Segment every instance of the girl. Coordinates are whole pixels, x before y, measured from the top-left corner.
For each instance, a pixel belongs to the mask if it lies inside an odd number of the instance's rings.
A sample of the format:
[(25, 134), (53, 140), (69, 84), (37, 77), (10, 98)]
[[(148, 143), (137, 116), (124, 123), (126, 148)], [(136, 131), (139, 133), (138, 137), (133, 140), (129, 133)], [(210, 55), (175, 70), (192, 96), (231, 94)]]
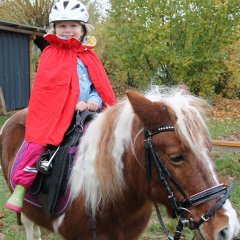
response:
[(96, 111), (102, 108), (115, 103), (116, 99), (108, 78), (101, 62), (94, 51), (92, 49), (95, 44), (94, 38), (89, 37), (91, 27), (87, 24), (89, 17), (86, 7), (80, 2), (76, 0), (59, 0), (53, 7), (49, 17), (49, 21), (53, 26), (53, 34), (48, 34), (44, 38), (51, 44), (45, 48), (40, 59), (37, 73), (29, 104), (26, 125), (25, 141), (29, 144), (14, 177), (16, 188), (6, 204), (6, 208), (17, 212), (21, 212), (23, 204), (23, 199), (26, 191), (32, 184), (36, 178), (37, 172), (36, 163), (48, 144), (59, 146), (63, 138), (65, 132), (68, 128), (70, 124), (75, 110), (83, 111), (85, 110)]

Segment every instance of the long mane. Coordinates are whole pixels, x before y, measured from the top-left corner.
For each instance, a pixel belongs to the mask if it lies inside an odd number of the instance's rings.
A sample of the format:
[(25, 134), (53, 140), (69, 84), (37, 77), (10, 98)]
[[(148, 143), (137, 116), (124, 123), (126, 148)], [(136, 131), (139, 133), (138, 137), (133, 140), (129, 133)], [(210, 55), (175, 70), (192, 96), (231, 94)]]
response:
[[(70, 181), (71, 191), (71, 196), (72, 200), (79, 196), (80, 192), (85, 199), (86, 206), (91, 206), (94, 213), (100, 204), (105, 204), (110, 201), (114, 201), (122, 195), (125, 185), (123, 173), (124, 166), (123, 159), (124, 152), (128, 149), (134, 153), (134, 139), (132, 139), (132, 132), (133, 122), (135, 115), (127, 98), (125, 98), (116, 105), (100, 113), (90, 124), (80, 143), (79, 149), (76, 155), (76, 161), (72, 172)], [(201, 98), (195, 97), (177, 88), (164, 88), (156, 87), (145, 94), (145, 97), (155, 102), (162, 102), (174, 111), (177, 117), (177, 121), (175, 128), (178, 135), (184, 144), (191, 149), (193, 153), (201, 159), (208, 159), (209, 151), (208, 144), (209, 140), (208, 135), (208, 130), (205, 121), (205, 111), (208, 106), (207, 102)], [(142, 131), (142, 125), (138, 131)]]

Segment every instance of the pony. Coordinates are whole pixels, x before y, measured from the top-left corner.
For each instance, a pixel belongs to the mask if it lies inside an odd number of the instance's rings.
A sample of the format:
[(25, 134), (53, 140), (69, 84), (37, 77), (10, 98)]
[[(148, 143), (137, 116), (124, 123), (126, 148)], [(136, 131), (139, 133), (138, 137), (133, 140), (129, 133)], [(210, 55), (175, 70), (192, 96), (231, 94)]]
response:
[[(72, 240), (87, 240), (92, 239), (105, 240), (109, 239), (120, 240), (138, 240), (149, 222), (155, 204), (160, 222), (162, 222), (158, 205), (165, 205), (169, 217), (179, 219), (177, 229), (173, 238), (166, 230), (163, 223), (161, 223), (168, 239), (180, 239), (182, 228), (186, 226), (194, 230), (195, 239), (208, 240), (231, 240), (239, 233), (240, 225), (236, 211), (228, 199), (231, 191), (219, 182), (211, 155), (211, 142), (206, 122), (207, 110), (208, 105), (206, 101), (178, 87), (169, 88), (165, 87), (156, 87), (144, 94), (132, 90), (128, 90), (125, 97), (114, 106), (108, 108), (101, 112), (92, 120), (80, 141), (74, 164), (69, 181), (71, 204), (68, 210), (60, 216), (46, 214), (42, 209), (24, 202), (22, 214), (23, 223), (26, 227), (27, 239), (40, 239), (39, 225), (60, 235), (63, 239)], [(1, 131), (1, 161), (3, 173), (10, 190), (9, 179), (10, 172), (13, 161), (24, 139), (25, 125), (27, 110), (23, 109), (13, 114), (5, 123)]]

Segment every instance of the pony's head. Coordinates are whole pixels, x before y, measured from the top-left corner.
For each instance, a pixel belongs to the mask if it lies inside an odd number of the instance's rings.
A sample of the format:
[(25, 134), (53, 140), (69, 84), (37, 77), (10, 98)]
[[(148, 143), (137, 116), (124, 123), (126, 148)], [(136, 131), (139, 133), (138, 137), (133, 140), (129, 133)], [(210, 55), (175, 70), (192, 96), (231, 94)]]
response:
[[(220, 185), (210, 155), (211, 143), (205, 121), (206, 117), (204, 113), (208, 105), (203, 99), (192, 96), (182, 89), (164, 89), (156, 88), (144, 96), (134, 91), (127, 91), (128, 98), (99, 114), (97, 118), (91, 123), (86, 133), (82, 138), (70, 181), (72, 198), (84, 197), (86, 201), (86, 206), (90, 206), (95, 214), (97, 209), (106, 207), (111, 204), (127, 201), (134, 198), (139, 202), (149, 201), (164, 204), (171, 216), (179, 215), (185, 219), (192, 228), (197, 228), (197, 238), (208, 240), (230, 240), (239, 232), (239, 223), (236, 212), (227, 198), (228, 193), (225, 187)], [(208, 214), (212, 215), (210, 219), (202, 218), (204, 214)], [(218, 199), (227, 200), (219, 203)], [(205, 224), (201, 223), (207, 220)]]

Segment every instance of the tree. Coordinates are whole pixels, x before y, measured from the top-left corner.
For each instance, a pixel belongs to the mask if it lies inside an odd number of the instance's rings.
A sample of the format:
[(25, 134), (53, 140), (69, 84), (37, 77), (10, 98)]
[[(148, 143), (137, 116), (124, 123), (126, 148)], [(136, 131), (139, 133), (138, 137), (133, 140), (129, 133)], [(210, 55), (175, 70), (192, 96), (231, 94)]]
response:
[[(7, 20), (13, 22), (32, 25), (42, 27), (49, 27), (49, 14), (52, 6), (55, 1), (53, 0), (34, 0), (36, 1), (28, 0), (3, 0), (0, 4), (0, 15), (3, 20)], [(99, 18), (99, 13), (97, 10), (97, 5), (96, 1), (82, 0), (81, 2), (87, 5), (89, 13), (91, 17), (90, 21), (93, 23), (97, 22)]]
[[(160, 83), (169, 84), (183, 82), (189, 85), (192, 91), (200, 95), (212, 95), (215, 91), (215, 86), (219, 79), (219, 77), (225, 70), (222, 62), (228, 57), (226, 50), (226, 46), (230, 45), (237, 37), (236, 31), (239, 20), (240, 7), (237, 0), (172, 0), (150, 0), (142, 1), (134, 0), (128, 1), (112, 0), (109, 16), (105, 24), (106, 34), (105, 39), (107, 39), (106, 48), (108, 65), (114, 66), (113, 72), (109, 73), (119, 81), (126, 82), (130, 79), (131, 84), (142, 87), (154, 83)], [(172, 77), (171, 83), (165, 76), (162, 70), (162, 66), (166, 66)]]
[(223, 61), (223, 66), (225, 70), (223, 74), (220, 76), (219, 80), (216, 85), (216, 89), (217, 93), (222, 95), (223, 97), (238, 98), (240, 99), (240, 57), (239, 53), (240, 45), (240, 36), (239, 36), (237, 41), (236, 41), (232, 44), (228, 46), (227, 45), (226, 52), (228, 53), (228, 57)]
[(48, 20), (49, 15), (53, 2), (52, 0), (37, 0), (33, 1), (29, 0), (4, 0), (0, 5), (0, 14), (2, 19), (17, 23), (26, 24), (42, 27), (46, 27), (49, 25)]

